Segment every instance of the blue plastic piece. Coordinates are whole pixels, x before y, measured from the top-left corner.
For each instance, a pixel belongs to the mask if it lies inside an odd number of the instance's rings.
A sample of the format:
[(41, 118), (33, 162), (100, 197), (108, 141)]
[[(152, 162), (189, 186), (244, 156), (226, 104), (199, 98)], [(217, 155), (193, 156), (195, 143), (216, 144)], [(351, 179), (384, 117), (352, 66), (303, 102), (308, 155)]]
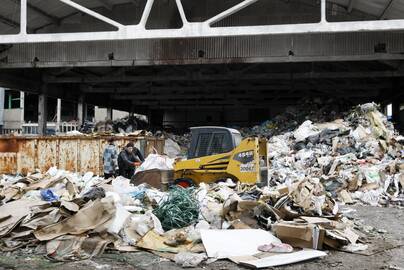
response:
[(52, 190), (48, 189), (44, 189), (40, 191), (40, 194), (43, 200), (48, 201), (57, 201), (59, 200), (59, 196), (55, 194)]

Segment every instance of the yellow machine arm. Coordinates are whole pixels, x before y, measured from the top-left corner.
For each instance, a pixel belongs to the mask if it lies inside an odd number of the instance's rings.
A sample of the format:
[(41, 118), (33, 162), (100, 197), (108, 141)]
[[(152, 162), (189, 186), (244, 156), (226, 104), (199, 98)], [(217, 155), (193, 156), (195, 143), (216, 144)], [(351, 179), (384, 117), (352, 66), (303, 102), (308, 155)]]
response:
[(198, 184), (202, 182), (211, 183), (230, 178), (235, 181), (250, 184), (254, 184), (261, 181), (260, 170), (260, 162), (261, 158), (266, 158), (266, 142), (261, 141), (257, 138), (246, 138), (239, 145), (230, 152), (202, 157), (176, 162), (174, 166), (174, 179), (192, 181), (192, 184)]

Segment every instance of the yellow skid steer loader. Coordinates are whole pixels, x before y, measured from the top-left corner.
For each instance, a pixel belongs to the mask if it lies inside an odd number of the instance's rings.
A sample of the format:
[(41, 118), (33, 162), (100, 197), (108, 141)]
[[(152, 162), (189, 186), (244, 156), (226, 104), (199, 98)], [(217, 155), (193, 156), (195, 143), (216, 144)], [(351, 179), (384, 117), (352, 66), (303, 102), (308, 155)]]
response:
[(243, 140), (239, 131), (233, 129), (222, 127), (195, 127), (191, 129), (191, 141), (189, 150), (187, 160), (177, 161), (174, 165), (174, 184), (186, 187), (196, 185), (202, 182), (207, 183), (219, 182), (229, 178), (236, 182), (251, 184), (256, 184), (267, 181), (267, 170), (268, 166), (267, 153), (267, 140), (251, 137)]

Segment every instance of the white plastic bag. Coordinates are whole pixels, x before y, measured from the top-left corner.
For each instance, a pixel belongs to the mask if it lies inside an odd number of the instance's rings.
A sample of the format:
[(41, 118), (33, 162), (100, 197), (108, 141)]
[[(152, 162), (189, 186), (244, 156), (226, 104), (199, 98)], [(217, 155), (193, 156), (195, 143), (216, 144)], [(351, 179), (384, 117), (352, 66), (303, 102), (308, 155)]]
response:
[(163, 170), (173, 170), (174, 159), (172, 159), (167, 156), (160, 155), (156, 154), (150, 154), (142, 164), (136, 171), (135, 174), (140, 172), (154, 169)]
[(167, 157), (174, 158), (178, 157), (181, 153), (181, 149), (179, 145), (174, 141), (171, 139), (169, 138), (165, 140), (164, 151), (165, 154), (169, 156)]
[(113, 180), (112, 183), (112, 184), (114, 191), (115, 192), (119, 194), (127, 194), (138, 190), (133, 186), (130, 184), (130, 180), (124, 177), (120, 176), (119, 176)]
[(126, 210), (122, 205), (118, 204), (117, 203), (116, 208), (115, 216), (112, 223), (108, 228), (108, 232), (112, 234), (118, 234), (119, 232), (123, 227), (127, 220), (131, 214), (131, 213)]
[(136, 215), (131, 218), (131, 228), (133, 228), (140, 236), (144, 236), (148, 231), (152, 229), (157, 233), (161, 235), (165, 233), (164, 232), (160, 221), (150, 210), (143, 215)]

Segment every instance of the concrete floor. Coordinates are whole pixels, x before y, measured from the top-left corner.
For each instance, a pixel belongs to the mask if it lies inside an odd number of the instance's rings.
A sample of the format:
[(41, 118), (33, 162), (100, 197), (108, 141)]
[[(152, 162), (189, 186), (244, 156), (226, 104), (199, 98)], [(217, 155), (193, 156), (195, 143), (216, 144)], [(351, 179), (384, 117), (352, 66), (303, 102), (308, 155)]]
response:
[[(363, 220), (363, 223), (385, 231), (381, 236), (384, 240), (380, 240), (380, 245), (386, 249), (381, 248), (379, 253), (369, 256), (345, 253), (332, 251), (328, 256), (324, 258), (283, 267), (279, 267), (275, 269), (289, 270), (330, 269), (336, 270), (349, 269), (355, 270), (366, 269), (384, 269), (399, 270), (404, 269), (404, 209), (392, 208), (383, 208), (357, 205), (352, 208), (358, 210), (351, 215), (357, 218)], [(50, 262), (41, 255), (33, 255), (31, 250), (19, 250), (18, 252), (0, 254), (0, 269), (43, 269), (76, 270), (92, 269), (96, 270), (119, 269), (135, 269), (154, 270), (161, 269), (168, 270), (181, 269), (175, 263), (162, 259), (157, 256), (146, 252), (130, 253), (106, 253), (99, 257), (84, 261), (65, 263), (58, 263)], [(208, 265), (203, 265), (199, 268), (194, 269), (247, 269), (227, 261), (217, 261)]]

